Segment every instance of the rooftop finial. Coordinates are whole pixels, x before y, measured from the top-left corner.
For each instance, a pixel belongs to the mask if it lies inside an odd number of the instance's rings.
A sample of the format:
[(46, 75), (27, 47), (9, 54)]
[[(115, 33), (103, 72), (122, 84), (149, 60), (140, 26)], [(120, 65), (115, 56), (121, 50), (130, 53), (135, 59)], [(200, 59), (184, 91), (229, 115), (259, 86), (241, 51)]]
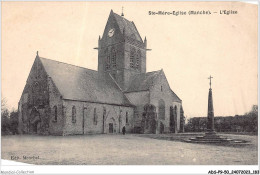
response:
[(211, 76), (207, 79), (210, 79), (210, 90), (211, 88), (211, 79), (214, 78), (210, 75)]
[(38, 52), (37, 50), (37, 55), (35, 56), (39, 57)]
[(121, 16), (123, 17), (124, 16), (123, 9), (125, 7), (122, 7), (122, 11)]

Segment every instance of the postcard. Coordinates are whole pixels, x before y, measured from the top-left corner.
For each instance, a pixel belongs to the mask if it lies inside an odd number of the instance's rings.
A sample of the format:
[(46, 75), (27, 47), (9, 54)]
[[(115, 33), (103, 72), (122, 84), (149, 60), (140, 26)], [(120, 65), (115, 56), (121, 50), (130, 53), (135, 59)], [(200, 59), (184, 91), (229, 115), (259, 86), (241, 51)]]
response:
[(98, 2), (24, 1), (2, 1), (2, 16), (1, 93), (1, 156), (2, 162), (1, 173), (5, 174), (70, 173), (135, 173), (139, 172), (150, 173), (163, 173), (246, 174), (259, 174), (258, 143), (258, 3), (233, 1), (188, 2), (170, 1), (137, 2), (113, 1)]

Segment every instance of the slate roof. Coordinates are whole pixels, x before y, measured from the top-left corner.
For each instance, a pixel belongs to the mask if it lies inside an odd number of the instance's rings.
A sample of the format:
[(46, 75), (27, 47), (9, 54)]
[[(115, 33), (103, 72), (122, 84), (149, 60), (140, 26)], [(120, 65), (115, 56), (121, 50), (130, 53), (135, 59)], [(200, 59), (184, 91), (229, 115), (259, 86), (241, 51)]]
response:
[(182, 101), (171, 89), (171, 93), (173, 100), (174, 101), (178, 102), (182, 102)]
[(154, 84), (155, 78), (159, 75), (161, 70), (157, 71), (150, 72), (137, 74), (132, 76), (130, 80), (130, 85), (125, 92), (135, 92), (149, 90), (150, 87)]
[(133, 21), (130, 21), (121, 16), (117, 14), (112, 12), (115, 18), (120, 29), (121, 33), (125, 32), (125, 35), (137, 40), (143, 42), (141, 37)]
[(40, 57), (39, 58), (45, 69), (47, 73), (52, 79), (54, 83), (63, 97), (65, 99), (78, 100), (83, 101), (87, 101), (112, 104), (123, 105), (127, 106), (132, 105), (130, 103), (111, 77), (106, 77), (102, 74), (96, 71), (85, 68), (72, 65), (52, 60)]
[[(126, 93), (132, 92), (145, 91), (149, 90), (150, 87), (154, 85), (155, 80), (159, 75), (163, 73), (162, 69), (157, 71), (149, 72), (145, 73), (137, 74), (131, 77), (130, 81), (130, 85), (129, 86), (125, 92)], [(181, 102), (181, 100), (171, 89), (171, 94), (173, 101), (177, 102)]]

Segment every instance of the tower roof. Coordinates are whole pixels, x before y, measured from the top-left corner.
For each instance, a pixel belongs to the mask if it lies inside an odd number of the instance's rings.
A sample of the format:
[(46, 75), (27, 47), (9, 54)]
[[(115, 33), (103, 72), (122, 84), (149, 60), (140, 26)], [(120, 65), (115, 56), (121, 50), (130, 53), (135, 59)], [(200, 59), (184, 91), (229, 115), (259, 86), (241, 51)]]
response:
[(130, 21), (125, 18), (124, 17), (119, 15), (115, 13), (111, 10), (111, 15), (113, 15), (114, 16), (122, 34), (124, 33), (127, 36), (137, 40), (143, 42), (143, 41), (133, 21)]

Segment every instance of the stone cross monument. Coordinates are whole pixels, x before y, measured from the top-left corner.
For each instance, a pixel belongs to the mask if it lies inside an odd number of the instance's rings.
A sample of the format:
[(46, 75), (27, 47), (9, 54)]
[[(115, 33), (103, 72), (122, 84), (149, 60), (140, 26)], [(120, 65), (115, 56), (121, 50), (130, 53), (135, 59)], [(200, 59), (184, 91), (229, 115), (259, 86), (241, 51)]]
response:
[(208, 118), (207, 127), (207, 132), (212, 133), (210, 134), (215, 133), (214, 130), (214, 114), (213, 101), (212, 94), (211, 83), (211, 79), (214, 78), (210, 75), (211, 76), (207, 79), (210, 79), (210, 86), (208, 98), (208, 113), (207, 120)]
[(208, 79), (210, 79), (210, 85), (208, 99), (208, 107), (207, 126), (207, 132), (202, 136), (197, 136), (194, 138), (187, 139), (186, 142), (197, 143), (207, 143), (226, 144), (243, 144), (247, 142), (244, 140), (235, 140), (221, 136), (218, 135), (214, 130), (214, 115), (213, 102), (211, 84), (211, 79), (214, 78), (210, 76)]

